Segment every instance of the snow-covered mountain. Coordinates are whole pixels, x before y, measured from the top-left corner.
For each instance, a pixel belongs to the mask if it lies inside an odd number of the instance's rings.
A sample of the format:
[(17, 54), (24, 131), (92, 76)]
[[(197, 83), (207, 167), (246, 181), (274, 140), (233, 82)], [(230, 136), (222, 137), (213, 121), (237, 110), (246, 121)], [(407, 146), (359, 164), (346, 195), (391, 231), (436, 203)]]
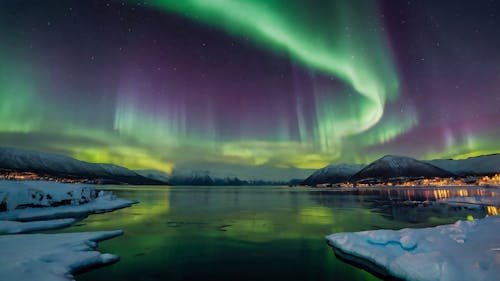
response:
[(365, 179), (386, 180), (393, 178), (403, 177), (410, 178), (424, 177), (428, 178), (437, 177), (451, 177), (455, 176), (454, 174), (428, 163), (414, 159), (414, 158), (403, 156), (387, 155), (373, 162), (351, 177), (352, 182)]
[[(250, 185), (254, 186), (271, 185), (281, 185), (290, 184), (289, 182), (283, 181), (248, 180), (242, 180), (233, 174), (215, 173), (211, 171), (201, 170), (177, 170), (172, 173), (172, 175), (167, 174), (160, 171), (152, 170), (137, 170), (136, 172), (141, 175), (148, 178), (165, 182), (175, 186), (185, 186), (189, 185), (194, 186), (233, 186)], [(302, 182), (302, 180), (297, 180), (296, 184)]]
[(170, 177), (169, 182), (173, 185), (214, 185), (214, 183), (208, 172), (198, 171), (200, 172), (193, 172), (189, 174), (177, 174), (175, 173)]
[(225, 185), (242, 185), (249, 184), (245, 181), (243, 181), (234, 176), (229, 176), (211, 175), (210, 171), (192, 171), (190, 172), (174, 172), (169, 178), (169, 183), (173, 185), (192, 185), (207, 186), (211, 186), (218, 185), (216, 186)]
[(333, 165), (330, 165), (316, 171), (303, 181), (303, 184), (313, 186), (317, 184), (328, 183), (339, 183), (347, 181), (355, 174), (365, 167), (367, 165), (361, 164), (337, 164)]
[(492, 154), (490, 155), (486, 155), (474, 157), (467, 158), (462, 160), (442, 159), (437, 159), (424, 162), (431, 164), (440, 168), (451, 172), (460, 176), (473, 175), (490, 175), (500, 173), (500, 154)]
[(46, 153), (27, 150), (14, 148), (0, 148), (0, 171), (32, 172), (37, 174), (63, 178), (79, 179), (98, 180), (105, 182), (116, 183), (141, 184), (160, 184), (161, 182), (144, 177), (126, 168), (112, 164), (90, 163), (77, 160), (73, 158), (56, 154)]
[(140, 175), (147, 178), (163, 182), (168, 183), (170, 179), (170, 175), (160, 171), (156, 170), (152, 170), (146, 169), (148, 170), (135, 170), (133, 171)]

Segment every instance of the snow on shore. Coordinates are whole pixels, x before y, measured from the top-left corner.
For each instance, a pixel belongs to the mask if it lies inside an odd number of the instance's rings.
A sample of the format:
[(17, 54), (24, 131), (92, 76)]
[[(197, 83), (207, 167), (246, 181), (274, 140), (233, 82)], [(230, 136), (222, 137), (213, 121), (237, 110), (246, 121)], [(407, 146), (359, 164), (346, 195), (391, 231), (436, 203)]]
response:
[(80, 233), (50, 234), (15, 234), (33, 231), (67, 227), (77, 220), (90, 214), (106, 212), (121, 208), (128, 207), (137, 202), (117, 198), (110, 192), (97, 191), (88, 185), (78, 184), (67, 184), (39, 181), (0, 181), (0, 234), (14, 234), (16, 235), (0, 235), (0, 280), (4, 281), (25, 280), (74, 280), (73, 274), (79, 270), (108, 264), (118, 261), (118, 257), (110, 254), (102, 254), (95, 250), (97, 242), (115, 237), (123, 234), (122, 230)]
[(0, 221), (0, 234), (10, 234), (23, 233), (41, 230), (45, 230), (62, 228), (67, 227), (74, 223), (77, 220), (72, 218), (65, 219), (60, 219), (40, 221), (21, 222), (15, 221)]
[(19, 233), (37, 230), (50, 229), (68, 226), (75, 221), (75, 218), (81, 218), (94, 213), (98, 213), (107, 212), (122, 208), (128, 207), (137, 202), (118, 198), (110, 192), (97, 191), (87, 185), (79, 184), (68, 184), (40, 181), (0, 181), (0, 233)]
[(124, 234), (121, 230), (111, 231), (80, 233), (48, 234), (34, 234), (0, 235), (0, 275), (2, 281), (36, 280), (43, 281), (74, 280), (72, 273), (85, 268), (109, 264), (118, 261), (119, 257), (109, 254), (102, 254), (95, 250), (97, 242), (115, 237)]
[(2, 180), (0, 183), (0, 200), (4, 211), (10, 211), (16, 209), (28, 207), (50, 207), (64, 205), (78, 205), (87, 203), (97, 198), (97, 191), (87, 185), (79, 184), (69, 184), (45, 181), (14, 181)]
[(337, 255), (384, 275), (389, 275), (406, 280), (497, 280), (500, 275), (500, 216), (492, 216), (487, 218), (471, 221), (459, 221), (454, 224), (421, 229), (381, 230), (333, 234), (326, 237), (328, 244), (334, 248)]
[(19, 209), (0, 213), (0, 220), (8, 220), (25, 221), (72, 217), (83, 217), (90, 214), (107, 212), (122, 208), (128, 207), (132, 205), (136, 202), (118, 198), (111, 194), (104, 193), (97, 198), (88, 203), (80, 205), (72, 205), (55, 207), (41, 208), (33, 208)]

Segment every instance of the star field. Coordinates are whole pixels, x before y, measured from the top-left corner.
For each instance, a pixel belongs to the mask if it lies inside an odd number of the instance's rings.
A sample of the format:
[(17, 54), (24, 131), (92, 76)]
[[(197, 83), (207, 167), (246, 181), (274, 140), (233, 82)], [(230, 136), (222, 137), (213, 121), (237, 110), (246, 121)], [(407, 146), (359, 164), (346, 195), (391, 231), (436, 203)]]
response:
[(347, 162), (366, 163), (388, 153), (407, 155), (423, 159), (442, 157), (460, 158), (500, 151), (500, 67), (499, 4), (495, 1), (252, 1), (153, 0), (149, 1), (35, 1), (21, 0), (0, 2), (0, 145), (26, 148), (59, 153), (94, 162), (109, 162), (135, 169), (156, 169), (167, 172), (177, 169), (206, 169), (247, 178), (278, 179), (306, 175), (311, 170), (333, 163)]

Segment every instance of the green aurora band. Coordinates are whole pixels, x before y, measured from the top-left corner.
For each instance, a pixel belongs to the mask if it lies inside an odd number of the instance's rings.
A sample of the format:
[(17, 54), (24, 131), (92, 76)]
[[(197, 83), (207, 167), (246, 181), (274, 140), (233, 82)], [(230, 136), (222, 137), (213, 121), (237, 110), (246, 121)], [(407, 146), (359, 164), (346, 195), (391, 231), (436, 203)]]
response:
[[(34, 67), (22, 59), (24, 54), (15, 52), (16, 41), (10, 47), (0, 46), (0, 99), (0, 134), (56, 135), (58, 141), (45, 143), (35, 148), (67, 154), (85, 161), (114, 163), (134, 169), (157, 169), (169, 173), (177, 166), (195, 162), (207, 164), (214, 163), (225, 165), (308, 169), (319, 168), (337, 161), (368, 162), (387, 152), (359, 153), (373, 146), (384, 144), (407, 132), (419, 123), (416, 112), (410, 108), (403, 113), (391, 108), (391, 104), (397, 102), (399, 87), (398, 77), (387, 40), (376, 15), (377, 6), (371, 1), (332, 1), (329, 6), (310, 10), (304, 1), (242, 0), (238, 1), (224, 0), (151, 0), (146, 3), (158, 10), (179, 15), (219, 29), (233, 36), (247, 38), (259, 48), (272, 51), (278, 56), (289, 57), (292, 62), (318, 75), (332, 77), (342, 83), (341, 90), (334, 92), (319, 86), (310, 94), (316, 107), (312, 125), (305, 121), (306, 111), (298, 99), (296, 111), (299, 139), (293, 139), (281, 128), (276, 128), (276, 135), (265, 138), (246, 139), (217, 136), (208, 104), (206, 123), (195, 130), (188, 130), (184, 122), (189, 109), (170, 107), (166, 113), (154, 114), (141, 109), (137, 102), (140, 96), (117, 97), (113, 118), (99, 118), (100, 122), (83, 121), (70, 114), (70, 110), (44, 100), (37, 92), (37, 84), (50, 79), (40, 74), (44, 71)], [(463, 149), (431, 152), (424, 157), (464, 155), (474, 156), (484, 142), (476, 140), (463, 144)], [(34, 145), (18, 144), (30, 148)], [(374, 28), (366, 28), (367, 22)], [(4, 138), (2, 145), (9, 144)], [(460, 143), (452, 145), (460, 148)]]
[[(327, 152), (337, 148), (343, 137), (354, 135), (364, 132), (375, 126), (382, 118), (386, 100), (397, 98), (398, 80), (385, 43), (384, 36), (377, 28), (377, 21), (372, 12), (376, 9), (372, 3), (365, 1), (332, 2), (329, 9), (309, 11), (301, 1), (238, 1), (224, 0), (208, 1), (198, 0), (186, 1), (154, 0), (147, 3), (159, 8), (178, 13), (189, 18), (211, 24), (237, 36), (248, 36), (260, 45), (288, 55), (302, 64), (326, 75), (331, 75), (347, 83), (351, 87), (346, 91), (352, 91), (362, 96), (362, 98), (339, 105), (338, 100), (318, 101), (317, 125), (314, 131), (314, 140), (319, 142), (323, 151)], [(307, 139), (307, 128), (300, 128), (302, 140)], [(374, 28), (367, 32), (366, 23), (373, 23)], [(403, 131), (409, 128), (405, 127), (394, 130)], [(348, 110), (342, 110), (346, 105)], [(409, 119), (416, 119), (413, 115)]]
[[(11, 62), (6, 58), (0, 71), (10, 74), (2, 76), (2, 98), (10, 102), (2, 104), (1, 113), (2, 121), (2, 132), (59, 134), (61, 138), (91, 140), (87, 145), (82, 141), (77, 145), (61, 143), (50, 145), (46, 148), (68, 154), (82, 160), (97, 162), (110, 162), (132, 168), (152, 168), (170, 172), (175, 166), (180, 155), (185, 158), (189, 151), (196, 151), (198, 155), (205, 155), (201, 161), (253, 166), (268, 165), (281, 168), (319, 168), (341, 157), (343, 139), (365, 133), (370, 135), (366, 142), (357, 140), (354, 144), (364, 146), (387, 141), (412, 127), (416, 122), (416, 116), (399, 117), (398, 120), (411, 120), (397, 123), (379, 123), (383, 118), (386, 101), (397, 97), (398, 81), (383, 35), (377, 28), (379, 24), (373, 12), (376, 8), (371, 2), (351, 1), (332, 3), (330, 9), (308, 12), (305, 3), (285, 1), (149, 1), (152, 5), (168, 12), (174, 12), (217, 27), (235, 36), (247, 36), (261, 47), (274, 51), (277, 55), (284, 54), (303, 66), (323, 75), (332, 76), (345, 83), (343, 92), (328, 94), (329, 89), (318, 88), (314, 95), (316, 106), (315, 126), (311, 128), (300, 118), (304, 113), (299, 102), (297, 112), (300, 135), (300, 141), (286, 139), (289, 134), (283, 133), (267, 139), (243, 140), (239, 139), (219, 140), (208, 129), (187, 132), (180, 115), (154, 116), (139, 109), (133, 98), (119, 97), (112, 131), (107, 124), (90, 126), (80, 120), (63, 118), (69, 113), (62, 108), (59, 113), (50, 112), (51, 107), (38, 97), (36, 91), (36, 79), (46, 79), (35, 75), (38, 70), (25, 67), (19, 61)], [(367, 32), (364, 22), (373, 22), (374, 28)], [(210, 127), (208, 117), (205, 126)], [(11, 49), (2, 53), (12, 53)]]

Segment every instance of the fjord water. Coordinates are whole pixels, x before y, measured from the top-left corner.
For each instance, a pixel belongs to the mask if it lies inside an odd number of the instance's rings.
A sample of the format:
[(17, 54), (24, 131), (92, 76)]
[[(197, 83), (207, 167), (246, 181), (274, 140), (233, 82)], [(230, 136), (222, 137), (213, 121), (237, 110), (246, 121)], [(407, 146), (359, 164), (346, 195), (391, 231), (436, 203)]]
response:
[(122, 259), (116, 264), (79, 275), (78, 280), (238, 280), (379, 280), (373, 275), (339, 260), (325, 242), (324, 236), (336, 232), (370, 230), (383, 228), (396, 229), (407, 227), (425, 227), (448, 223), (471, 216), (477, 218), (486, 216), (486, 209), (451, 206), (437, 202), (442, 197), (466, 195), (471, 196), (495, 196), (492, 190), (476, 188), (463, 189), (453, 188), (444, 189), (418, 188), (349, 190), (275, 187), (163, 187), (118, 186), (105, 188), (124, 198), (138, 200), (140, 204), (110, 213), (93, 215), (74, 226), (59, 232), (90, 231), (122, 229), (126, 232), (123, 236), (99, 244), (100, 251), (118, 254)]

